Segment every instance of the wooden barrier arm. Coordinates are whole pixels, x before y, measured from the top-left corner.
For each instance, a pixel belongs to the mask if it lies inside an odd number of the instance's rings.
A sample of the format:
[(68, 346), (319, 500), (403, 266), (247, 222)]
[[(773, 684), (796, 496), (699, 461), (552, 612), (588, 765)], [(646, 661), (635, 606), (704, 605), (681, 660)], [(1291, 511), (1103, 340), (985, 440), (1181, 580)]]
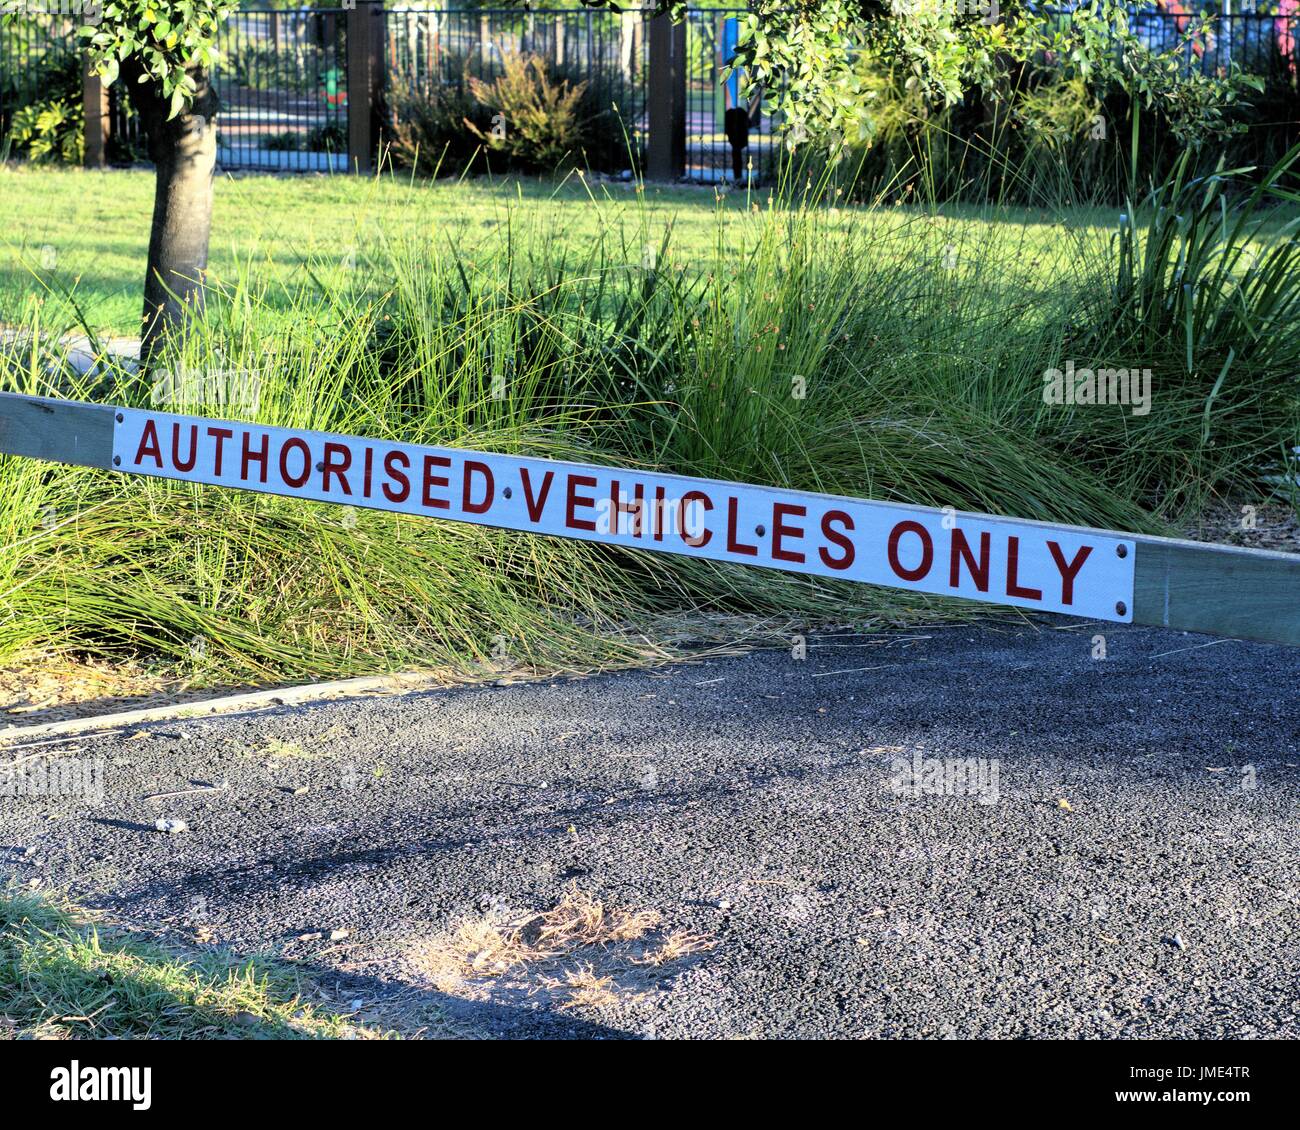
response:
[(1133, 535), (1136, 542), (1134, 623), (1227, 637), (1300, 646), (1300, 554), (1139, 535)]
[[(1022, 527), (1129, 540), (1135, 544), (1133, 623), (1300, 647), (1300, 555), (986, 515), (957, 513), (958, 521), (1015, 522)], [(114, 471), (115, 407), (0, 392), (0, 453)], [(888, 504), (900, 512), (933, 518), (935, 508)], [(827, 498), (803, 494), (804, 498)]]
[(0, 454), (22, 456), (54, 462), (112, 470), (114, 411), (112, 407), (73, 401), (0, 393)]

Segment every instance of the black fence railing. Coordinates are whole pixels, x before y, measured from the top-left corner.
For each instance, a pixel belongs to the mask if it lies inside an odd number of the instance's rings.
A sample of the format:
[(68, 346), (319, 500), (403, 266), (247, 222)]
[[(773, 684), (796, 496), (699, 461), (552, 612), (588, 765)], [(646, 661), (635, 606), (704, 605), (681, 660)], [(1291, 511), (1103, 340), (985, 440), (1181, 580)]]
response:
[[(374, 49), (382, 54), (380, 82), (427, 90), (498, 76), (508, 52), (540, 56), (555, 76), (584, 84), (602, 110), (602, 127), (626, 136), (638, 158), (647, 144), (652, 94), (666, 78), (650, 68), (651, 20), (647, 10), (394, 9), (384, 11)], [(220, 159), (224, 168), (317, 171), (346, 170), (354, 165), (357, 130), (349, 131), (348, 28), (356, 11), (345, 7), (291, 10), (241, 9), (220, 32), (223, 60), (214, 76), (221, 100)], [(685, 112), (671, 117), (685, 157), (681, 173), (694, 181), (719, 182), (731, 175), (732, 154), (727, 135), (728, 111), (746, 111), (749, 141), (742, 166), (760, 178), (770, 174), (778, 154), (779, 116), (773, 92), (747, 97), (743, 75), (724, 76), (735, 49), (742, 8), (690, 10), (686, 18), (683, 75)], [(1155, 50), (1178, 50), (1186, 67), (1214, 74), (1234, 65), (1250, 73), (1294, 84), (1300, 67), (1300, 12), (1291, 0), (1283, 0), (1284, 11), (1201, 16), (1173, 8), (1180, 0), (1162, 0), (1161, 6), (1135, 6), (1131, 24), (1141, 40)], [(74, 18), (36, 14), (0, 22), (0, 153), (17, 109), (57, 98), (76, 104), (79, 70)], [(145, 155), (125, 92), (116, 84), (110, 88), (108, 157), (121, 160)], [(1068, 5), (1042, 9), (1047, 22), (1071, 19)]]
[(71, 16), (39, 13), (12, 20), (0, 19), (0, 154), (4, 153), (15, 113), (22, 108), (57, 100), (80, 99), (81, 67), (77, 46), (76, 29), (79, 21)]
[[(221, 60), (212, 76), (221, 104), (221, 116), (217, 118), (218, 158), (225, 169), (266, 169), (278, 172), (342, 172), (347, 169), (347, 8), (319, 8), (294, 10), (238, 10), (221, 29)], [(143, 160), (146, 155), (138, 121), (120, 82), (108, 90), (110, 150), (118, 160)]]
[[(1194, 5), (1175, 2), (1152, 6), (1136, 6), (1130, 10), (1130, 29), (1144, 46), (1156, 52), (1178, 52), (1185, 70), (1207, 74), (1226, 73), (1232, 65), (1247, 73), (1259, 76), (1284, 75), (1296, 76), (1300, 55), (1300, 9), (1272, 13), (1253, 11), (1228, 14), (1195, 12)], [(1072, 10), (1068, 5), (1043, 9), (1049, 23), (1069, 21)]]
[(727, 110), (743, 109), (748, 117), (748, 147), (742, 154), (742, 183), (768, 175), (776, 161), (775, 121), (762, 95), (746, 97), (746, 82), (740, 73), (723, 78), (734, 56), (739, 32), (739, 19), (745, 8), (688, 11), (686, 26), (686, 178), (698, 182), (717, 183), (732, 176), (732, 152), (725, 130)]
[(219, 160), (224, 168), (306, 171), (347, 171), (348, 153), (347, 10), (338, 7), (306, 10), (262, 11), (240, 10), (223, 27), (220, 42), (222, 58), (214, 76), (222, 106), (219, 124)]
[(457, 10), (393, 9), (386, 11), (387, 60), (390, 73), (417, 83), (459, 83), (469, 75), (485, 80), (502, 73), (503, 56), (508, 53), (540, 56), (558, 74), (575, 82), (600, 83), (621, 93), (629, 111), (644, 104), (647, 66), (647, 13), (642, 11), (536, 10), (527, 11), (478, 9)]

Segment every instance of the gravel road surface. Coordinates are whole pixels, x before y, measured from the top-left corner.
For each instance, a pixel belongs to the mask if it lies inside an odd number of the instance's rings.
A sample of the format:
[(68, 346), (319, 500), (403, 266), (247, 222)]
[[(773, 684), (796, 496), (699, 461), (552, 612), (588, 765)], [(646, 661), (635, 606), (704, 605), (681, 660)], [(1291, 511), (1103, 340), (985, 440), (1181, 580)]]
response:
[[(1297, 1037), (1300, 1020), (1300, 650), (1106, 625), (1106, 658), (1095, 658), (1097, 626), (1055, 623), (809, 637), (803, 660), (783, 649), (635, 673), (321, 703), (251, 715), (153, 724), (133, 733), (88, 736), (58, 748), (59, 757), (103, 761), (103, 797), (0, 797), (0, 873), (62, 889), (124, 923), (300, 962), (332, 1001), (357, 1002), (361, 1017), (413, 1033), (561, 1037)], [(648, 934), (541, 956), (542, 938), (518, 964), (502, 967), (472, 940), (554, 906), (567, 891), (659, 917)], [(189, 830), (172, 836), (154, 829), (159, 816), (185, 820)]]

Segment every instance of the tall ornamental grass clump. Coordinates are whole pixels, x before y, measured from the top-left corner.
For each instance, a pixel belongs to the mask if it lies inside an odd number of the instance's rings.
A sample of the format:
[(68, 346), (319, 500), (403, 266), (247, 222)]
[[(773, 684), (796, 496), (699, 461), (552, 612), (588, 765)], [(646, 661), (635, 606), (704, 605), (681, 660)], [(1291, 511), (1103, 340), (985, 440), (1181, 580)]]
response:
[(1219, 167), (1208, 175), (1194, 175), (1191, 153), (1184, 154), (1169, 179), (1139, 199), (1130, 198), (1118, 220), (1107, 258), (1089, 264), (1095, 284), (1084, 289), (1078, 318), (1070, 325), (1063, 349), (1120, 366), (1140, 364), (1151, 369), (1158, 414), (1142, 427), (1119, 415), (1075, 414), (1057, 434), (1056, 443), (1085, 442), (1090, 465), (1118, 464), (1129, 469), (1124, 489), (1153, 500), (1169, 514), (1197, 507), (1211, 494), (1251, 489), (1263, 465), (1296, 441), (1300, 383), (1300, 222), (1294, 173), (1300, 154), (1298, 145), (1268, 170)]

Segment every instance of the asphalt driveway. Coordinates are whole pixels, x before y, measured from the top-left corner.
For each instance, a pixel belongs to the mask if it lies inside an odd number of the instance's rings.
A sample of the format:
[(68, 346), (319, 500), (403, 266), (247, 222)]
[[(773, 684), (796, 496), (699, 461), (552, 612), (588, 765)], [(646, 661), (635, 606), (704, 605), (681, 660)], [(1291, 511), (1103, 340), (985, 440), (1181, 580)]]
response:
[[(303, 964), (336, 999), (410, 1031), (536, 1036), (1269, 1037), (1300, 1035), (1300, 651), (1107, 624), (1103, 660), (1090, 625), (955, 627), (884, 635), (811, 637), (803, 660), (783, 649), (635, 673), (312, 704), (245, 716), (151, 724), (135, 732), (91, 736), (57, 747), (58, 755), (102, 764), (102, 795), (0, 797), (0, 872), (62, 889), (122, 921), (248, 952), (270, 950)], [(568, 890), (659, 917), (663, 930), (701, 941), (678, 959), (647, 966), (598, 946), (571, 956), (603, 986), (587, 998), (556, 990), (554, 971), (471, 969), (459, 986), (425, 959), (466, 923), (501, 922), (554, 905)], [(157, 832), (158, 817), (185, 820), (188, 832)]]

